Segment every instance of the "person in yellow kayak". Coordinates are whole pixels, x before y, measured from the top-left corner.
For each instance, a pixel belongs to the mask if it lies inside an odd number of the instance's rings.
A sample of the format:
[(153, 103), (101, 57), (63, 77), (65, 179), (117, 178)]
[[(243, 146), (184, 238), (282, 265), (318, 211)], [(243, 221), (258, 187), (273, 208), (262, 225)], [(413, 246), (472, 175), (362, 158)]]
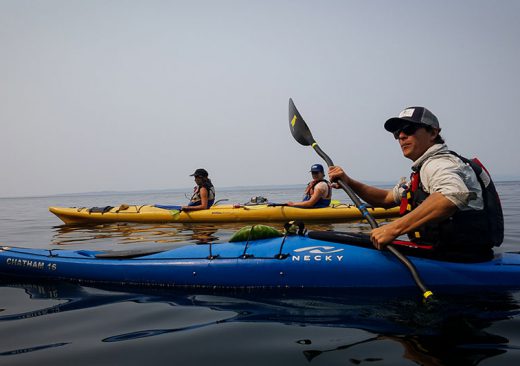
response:
[(188, 205), (182, 207), (182, 211), (191, 211), (207, 209), (213, 205), (215, 201), (215, 189), (210, 179), (208, 178), (209, 174), (205, 169), (200, 168), (196, 169), (194, 173), (190, 175), (194, 177), (196, 185), (194, 188), (194, 192), (192, 196)]
[(499, 198), (491, 178), (482, 164), (476, 159), (469, 160), (449, 150), (440, 134), (441, 129), (437, 117), (424, 107), (409, 107), (402, 111), (398, 117), (388, 119), (384, 126), (398, 142), (404, 156), (413, 161), (411, 178), (409, 182), (404, 179), (392, 189), (387, 190), (367, 185), (353, 179), (339, 166), (329, 167), (329, 177), (332, 181), (341, 180), (349, 186), (366, 202), (375, 206), (390, 207), (400, 204), (402, 217), (390, 223), (372, 230), (371, 240), (376, 248), (381, 249), (401, 235), (408, 234), (410, 240), (418, 243), (431, 245), (435, 252), (441, 254), (467, 255), (486, 259), (493, 255), (492, 247), (501, 245), (503, 238), (503, 216)]
[(328, 181), (324, 179), (325, 175), (323, 166), (320, 164), (314, 164), (311, 168), (312, 181), (308, 183), (304, 195), (302, 202), (293, 202), (291, 201), (287, 202), (287, 206), (292, 206), (306, 208), (320, 208), (327, 207), (331, 204), (332, 190), (331, 184)]

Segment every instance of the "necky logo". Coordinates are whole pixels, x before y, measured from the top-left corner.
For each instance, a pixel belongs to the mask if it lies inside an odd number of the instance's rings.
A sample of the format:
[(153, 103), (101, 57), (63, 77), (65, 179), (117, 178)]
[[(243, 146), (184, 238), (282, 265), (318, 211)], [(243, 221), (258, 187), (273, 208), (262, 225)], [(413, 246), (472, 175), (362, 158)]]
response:
[[(304, 255), (292, 255), (292, 261), (302, 261), (306, 262), (313, 261), (320, 261), (331, 262), (334, 260), (341, 261), (344, 255), (332, 255), (332, 254), (344, 251), (344, 249), (338, 249), (332, 246), (310, 246), (296, 249), (293, 251), (297, 253), (301, 253)], [(310, 253), (305, 256), (305, 252)]]
[[(335, 249), (335, 247), (329, 246), (310, 246), (312, 247), (307, 247), (296, 249), (295, 252), (303, 252), (308, 251), (309, 253), (316, 254), (328, 254), (340, 252), (344, 250), (345, 249)], [(324, 251), (321, 250), (326, 250)]]

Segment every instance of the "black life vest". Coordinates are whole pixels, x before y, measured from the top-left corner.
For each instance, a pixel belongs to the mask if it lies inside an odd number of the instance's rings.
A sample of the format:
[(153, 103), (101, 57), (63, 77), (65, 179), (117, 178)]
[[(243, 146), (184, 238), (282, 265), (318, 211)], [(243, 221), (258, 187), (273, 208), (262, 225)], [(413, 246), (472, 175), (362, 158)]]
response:
[(314, 192), (314, 188), (317, 184), (321, 182), (325, 182), (327, 185), (328, 189), (326, 198), (320, 198), (313, 207), (316, 208), (320, 208), (327, 207), (329, 206), (331, 202), (332, 190), (331, 184), (326, 180), (325, 179), (321, 179), (316, 181), (314, 180), (309, 183), (306, 188), (304, 198), (303, 196), (303, 201), (309, 201), (312, 196)]
[[(422, 226), (417, 230), (408, 234), (410, 240), (419, 243), (430, 244), (437, 248), (448, 247), (462, 249), (488, 249), (494, 246), (498, 246), (502, 243), (504, 235), (504, 224), (501, 203), (494, 184), (488, 172), (481, 162), (476, 158), (470, 160), (450, 150), (449, 153), (456, 156), (472, 168), (481, 187), (483, 199), (484, 209), (459, 211), (444, 221), (434, 224), (430, 223)], [(419, 174), (421, 166), (415, 168), (411, 175), (410, 185), (405, 190), (401, 199), (400, 214), (404, 215), (420, 205), (429, 195), (423, 188)]]
[(200, 193), (200, 191), (201, 187), (205, 187), (207, 189), (208, 193), (208, 206), (207, 208), (211, 207), (214, 204), (215, 200), (215, 190), (214, 186), (210, 183), (206, 183), (201, 186), (195, 186), (194, 188), (194, 192), (192, 196), (188, 205), (189, 206), (198, 206), (202, 204)]

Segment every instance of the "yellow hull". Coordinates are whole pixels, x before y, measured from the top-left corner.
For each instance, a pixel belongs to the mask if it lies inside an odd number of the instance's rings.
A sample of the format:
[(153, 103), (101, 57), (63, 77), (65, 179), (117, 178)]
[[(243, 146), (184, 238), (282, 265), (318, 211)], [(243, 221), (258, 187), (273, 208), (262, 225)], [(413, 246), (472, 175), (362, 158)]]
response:
[[(187, 212), (158, 208), (152, 205), (136, 205), (115, 207), (104, 213), (96, 212), (89, 212), (89, 208), (80, 208), (50, 207), (49, 210), (57, 216), (66, 224), (78, 224), (112, 222), (130, 222), (153, 223), (165, 222), (192, 223), (257, 222), (283, 222), (293, 220), (320, 221), (333, 221), (337, 222), (362, 219), (362, 215), (356, 207), (352, 205), (342, 204), (325, 208), (306, 209), (284, 206), (270, 207), (266, 205), (244, 206), (237, 208), (232, 205), (217, 205), (205, 210)], [(369, 213), (376, 218), (397, 217), (400, 210), (396, 207), (391, 209), (375, 208), (369, 208)]]

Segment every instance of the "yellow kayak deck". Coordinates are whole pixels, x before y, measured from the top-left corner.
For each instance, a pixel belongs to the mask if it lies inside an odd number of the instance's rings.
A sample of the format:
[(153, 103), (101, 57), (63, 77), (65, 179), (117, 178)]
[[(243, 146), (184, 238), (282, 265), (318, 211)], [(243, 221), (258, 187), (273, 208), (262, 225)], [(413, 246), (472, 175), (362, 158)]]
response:
[[(335, 205), (324, 208), (302, 208), (283, 206), (269, 206), (265, 205), (243, 206), (238, 207), (230, 205), (216, 205), (207, 210), (191, 211), (182, 211), (159, 208), (152, 205), (123, 205), (111, 208), (105, 212), (94, 212), (90, 209), (85, 207), (80, 208), (74, 207), (52, 207), (48, 209), (66, 224), (80, 224), (114, 222), (130, 222), (153, 223), (169, 222), (188, 223), (260, 222), (283, 222), (293, 220), (320, 221), (333, 221), (338, 222), (363, 219), (362, 215), (354, 205), (344, 204)], [(395, 217), (399, 215), (399, 207), (389, 209), (379, 208), (368, 208), (369, 213), (376, 218)]]

